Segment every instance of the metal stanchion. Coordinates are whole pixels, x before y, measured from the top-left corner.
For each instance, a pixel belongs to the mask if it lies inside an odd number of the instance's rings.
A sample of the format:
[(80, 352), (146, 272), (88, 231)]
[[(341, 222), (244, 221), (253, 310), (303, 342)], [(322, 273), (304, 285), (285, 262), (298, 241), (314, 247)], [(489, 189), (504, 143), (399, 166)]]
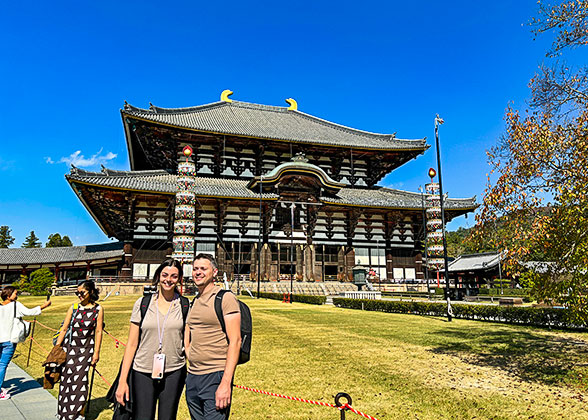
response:
[(36, 316), (33, 321), (32, 329), (31, 334), (29, 346), (27, 361), (27, 367), (29, 367), (30, 357), (31, 355), (32, 345), (34, 337), (35, 328), (36, 324)]
[(90, 411), (90, 407), (91, 397), (94, 379), (94, 377), (96, 370), (95, 366), (92, 367), (92, 372), (89, 390), (88, 394), (88, 398), (87, 402), (85, 415), (88, 416)]
[[(335, 405), (338, 407), (346, 406), (345, 407), (340, 409), (340, 418), (341, 420), (345, 420), (345, 412), (348, 410), (347, 405), (352, 405), (352, 400), (349, 394), (345, 393), (338, 393), (335, 397)], [(346, 401), (345, 404), (341, 403), (340, 399), (345, 397)]]

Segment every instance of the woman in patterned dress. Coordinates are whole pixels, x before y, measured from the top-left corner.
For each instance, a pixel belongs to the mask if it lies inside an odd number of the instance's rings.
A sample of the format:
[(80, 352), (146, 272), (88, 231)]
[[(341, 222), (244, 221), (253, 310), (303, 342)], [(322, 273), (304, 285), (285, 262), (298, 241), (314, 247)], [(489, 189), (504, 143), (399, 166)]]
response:
[(70, 307), (66, 315), (63, 326), (57, 341), (57, 345), (62, 345), (66, 336), (70, 337), (63, 347), (66, 352), (66, 362), (61, 372), (57, 419), (62, 420), (83, 420), (85, 416), (85, 409), (89, 392), (88, 383), (90, 366), (95, 366), (99, 359), (99, 355), (102, 338), (104, 312), (102, 307), (96, 303), (98, 299), (98, 291), (93, 281), (85, 281), (78, 286), (76, 294), (80, 300), (77, 309)]

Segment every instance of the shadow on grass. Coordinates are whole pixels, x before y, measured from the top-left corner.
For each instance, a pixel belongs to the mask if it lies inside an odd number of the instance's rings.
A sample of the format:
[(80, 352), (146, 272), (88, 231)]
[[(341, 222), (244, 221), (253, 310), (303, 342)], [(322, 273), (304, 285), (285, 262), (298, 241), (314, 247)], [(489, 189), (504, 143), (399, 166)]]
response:
[(95, 420), (104, 410), (109, 410), (111, 413), (110, 418), (112, 415), (112, 408), (111, 410), (112, 403), (108, 402), (105, 396), (98, 398), (92, 398), (90, 402), (90, 408), (89, 412), (86, 416), (86, 420)]
[(439, 343), (431, 351), (435, 353), (451, 355), (459, 357), (466, 362), (474, 365), (491, 367), (503, 370), (512, 376), (526, 382), (538, 382), (550, 385), (574, 384), (583, 388), (588, 386), (581, 377), (588, 375), (588, 343), (577, 339), (539, 334), (528, 331), (505, 330), (486, 330), (482, 331), (474, 330), (452, 330), (432, 333), (444, 337), (443, 342)]

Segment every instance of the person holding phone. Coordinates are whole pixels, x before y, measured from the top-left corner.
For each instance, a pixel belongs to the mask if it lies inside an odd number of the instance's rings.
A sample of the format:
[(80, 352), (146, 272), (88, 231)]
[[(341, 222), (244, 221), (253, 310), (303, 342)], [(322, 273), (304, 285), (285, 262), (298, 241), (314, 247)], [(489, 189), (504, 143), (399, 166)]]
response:
[[(147, 299), (141, 297), (136, 301), (132, 312), (128, 339), (121, 367), (118, 386), (116, 390), (116, 401), (123, 406), (132, 400), (132, 419), (137, 420), (149, 420), (155, 418), (156, 405), (159, 420), (176, 419), (179, 402), (186, 377), (186, 364), (183, 346), (184, 318), (182, 306), (188, 306), (187, 298), (181, 297), (177, 287), (182, 283), (182, 268), (179, 262), (169, 258), (161, 264), (154, 273), (153, 284), (158, 287), (154, 295)], [(132, 396), (129, 390), (129, 380), (132, 381)]]
[(63, 346), (66, 353), (66, 360), (61, 372), (57, 418), (61, 420), (67, 420), (84, 418), (89, 393), (88, 380), (90, 367), (94, 366), (98, 363), (102, 339), (104, 316), (104, 310), (97, 302), (99, 294), (94, 282), (87, 280), (80, 284), (75, 293), (79, 301), (75, 310), (74, 305), (70, 306), (66, 315), (63, 326), (57, 339), (56, 346)]
[(16, 343), (11, 342), (11, 337), (13, 325), (13, 321), (15, 317), (32, 316), (40, 315), (42, 310), (51, 305), (50, 299), (41, 305), (29, 309), (19, 302), (17, 302), (18, 296), (18, 289), (12, 286), (5, 286), (0, 293), (1, 302), (0, 309), (0, 401), (11, 399), (8, 391), (1, 388), (5, 378), (6, 370), (14, 354), (16, 347)]

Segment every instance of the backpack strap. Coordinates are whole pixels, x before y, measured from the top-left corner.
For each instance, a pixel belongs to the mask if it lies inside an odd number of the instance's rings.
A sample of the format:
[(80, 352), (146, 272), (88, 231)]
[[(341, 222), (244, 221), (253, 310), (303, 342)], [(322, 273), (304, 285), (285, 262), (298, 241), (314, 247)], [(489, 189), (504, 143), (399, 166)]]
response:
[(140, 320), (139, 327), (141, 330), (141, 327), (143, 323), (145, 317), (152, 298), (152, 294), (150, 293), (148, 294), (142, 298), (140, 308), (141, 319)]
[(182, 309), (183, 323), (185, 327), (187, 320), (187, 319), (191, 305), (189, 299), (185, 297), (180, 295), (179, 300), (180, 298), (181, 311)]
[[(215, 311), (223, 332), (226, 337), (226, 327), (222, 310), (222, 301), (224, 294), (228, 292), (227, 290), (221, 289), (217, 294), (215, 297), (215, 304), (214, 302)], [(227, 340), (228, 342), (228, 338), (227, 336)]]

